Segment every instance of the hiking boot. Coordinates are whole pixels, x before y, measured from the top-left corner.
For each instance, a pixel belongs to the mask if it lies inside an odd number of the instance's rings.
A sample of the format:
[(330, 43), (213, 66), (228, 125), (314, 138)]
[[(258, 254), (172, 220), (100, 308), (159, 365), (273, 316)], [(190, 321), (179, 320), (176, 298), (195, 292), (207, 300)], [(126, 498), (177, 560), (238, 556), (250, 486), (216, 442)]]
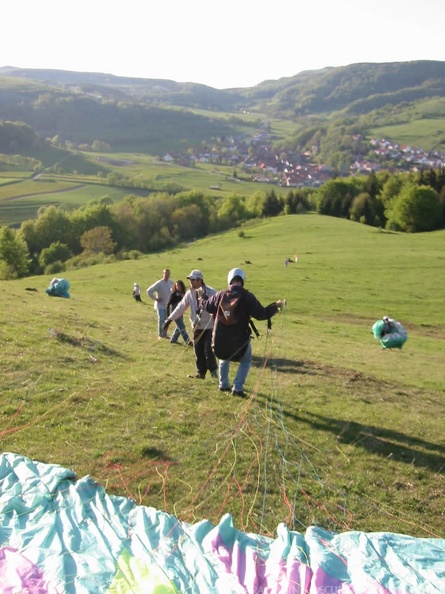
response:
[(187, 376), (190, 378), (195, 379), (205, 379), (205, 375), (204, 374), (196, 373), (195, 374), (191, 374)]
[(222, 392), (230, 392), (231, 390), (231, 388), (229, 387), (219, 387), (219, 391)]
[(240, 397), (242, 398), (246, 398), (247, 396), (247, 394), (242, 390), (240, 391), (232, 390), (232, 396)]

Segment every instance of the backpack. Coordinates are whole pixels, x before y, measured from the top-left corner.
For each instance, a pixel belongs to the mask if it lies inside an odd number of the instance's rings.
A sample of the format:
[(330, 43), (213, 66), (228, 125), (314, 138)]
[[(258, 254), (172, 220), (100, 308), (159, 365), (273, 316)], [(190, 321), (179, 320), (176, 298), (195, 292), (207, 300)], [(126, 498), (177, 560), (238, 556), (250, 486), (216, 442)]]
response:
[(243, 316), (244, 322), (240, 323), (239, 312), (243, 305), (245, 292), (244, 288), (240, 293), (234, 293), (229, 289), (222, 294), (215, 318), (212, 336), (212, 348), (216, 357), (221, 360), (240, 361), (246, 350), (250, 339), (250, 333), (249, 326), (245, 322), (246, 317)]

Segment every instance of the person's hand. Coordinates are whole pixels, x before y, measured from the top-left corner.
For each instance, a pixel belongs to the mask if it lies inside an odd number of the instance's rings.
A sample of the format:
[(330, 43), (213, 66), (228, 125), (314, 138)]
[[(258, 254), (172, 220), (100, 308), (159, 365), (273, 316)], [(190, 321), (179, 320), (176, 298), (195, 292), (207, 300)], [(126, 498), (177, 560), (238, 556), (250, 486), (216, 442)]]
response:
[(285, 299), (283, 300), (278, 300), (276, 301), (276, 305), (278, 309), (282, 309), (286, 304), (286, 300)]
[(171, 321), (170, 320), (166, 320), (163, 325), (163, 331), (166, 332), (168, 328), (171, 323)]

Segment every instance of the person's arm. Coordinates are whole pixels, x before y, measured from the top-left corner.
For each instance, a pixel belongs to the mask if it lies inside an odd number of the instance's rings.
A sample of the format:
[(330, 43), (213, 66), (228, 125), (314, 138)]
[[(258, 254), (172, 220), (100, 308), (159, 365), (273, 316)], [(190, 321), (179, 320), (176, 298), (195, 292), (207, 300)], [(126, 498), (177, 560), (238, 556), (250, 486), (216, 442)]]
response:
[(166, 322), (170, 323), (181, 316), (184, 312), (190, 305), (189, 300), (189, 294), (186, 293), (182, 299), (177, 305), (171, 313), (167, 316), (166, 321)]
[(274, 316), (284, 304), (284, 300), (278, 300), (264, 307), (252, 293), (248, 293), (247, 298), (248, 307), (249, 315), (260, 321), (268, 319)]
[(170, 313), (172, 308), (172, 302), (175, 297), (175, 292), (172, 292), (167, 302), (166, 306), (166, 310), (167, 318)]
[(156, 282), (149, 287), (148, 287), (146, 291), (147, 295), (154, 301), (158, 301), (157, 294), (156, 296), (158, 284), (159, 281)]
[(217, 312), (218, 308), (219, 300), (219, 295), (220, 294), (216, 293), (210, 296), (205, 292), (204, 292), (201, 299), (201, 308), (208, 312), (213, 314)]

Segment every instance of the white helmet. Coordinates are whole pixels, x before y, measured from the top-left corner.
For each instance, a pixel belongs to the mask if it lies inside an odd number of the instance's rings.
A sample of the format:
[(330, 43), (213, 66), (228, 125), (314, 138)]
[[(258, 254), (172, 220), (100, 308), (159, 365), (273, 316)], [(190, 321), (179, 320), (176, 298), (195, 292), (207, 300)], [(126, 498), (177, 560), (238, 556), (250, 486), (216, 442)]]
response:
[(244, 285), (245, 279), (245, 274), (243, 270), (239, 268), (234, 268), (229, 271), (228, 276), (228, 285), (230, 285), (232, 281), (235, 276), (239, 276), (242, 280)]

